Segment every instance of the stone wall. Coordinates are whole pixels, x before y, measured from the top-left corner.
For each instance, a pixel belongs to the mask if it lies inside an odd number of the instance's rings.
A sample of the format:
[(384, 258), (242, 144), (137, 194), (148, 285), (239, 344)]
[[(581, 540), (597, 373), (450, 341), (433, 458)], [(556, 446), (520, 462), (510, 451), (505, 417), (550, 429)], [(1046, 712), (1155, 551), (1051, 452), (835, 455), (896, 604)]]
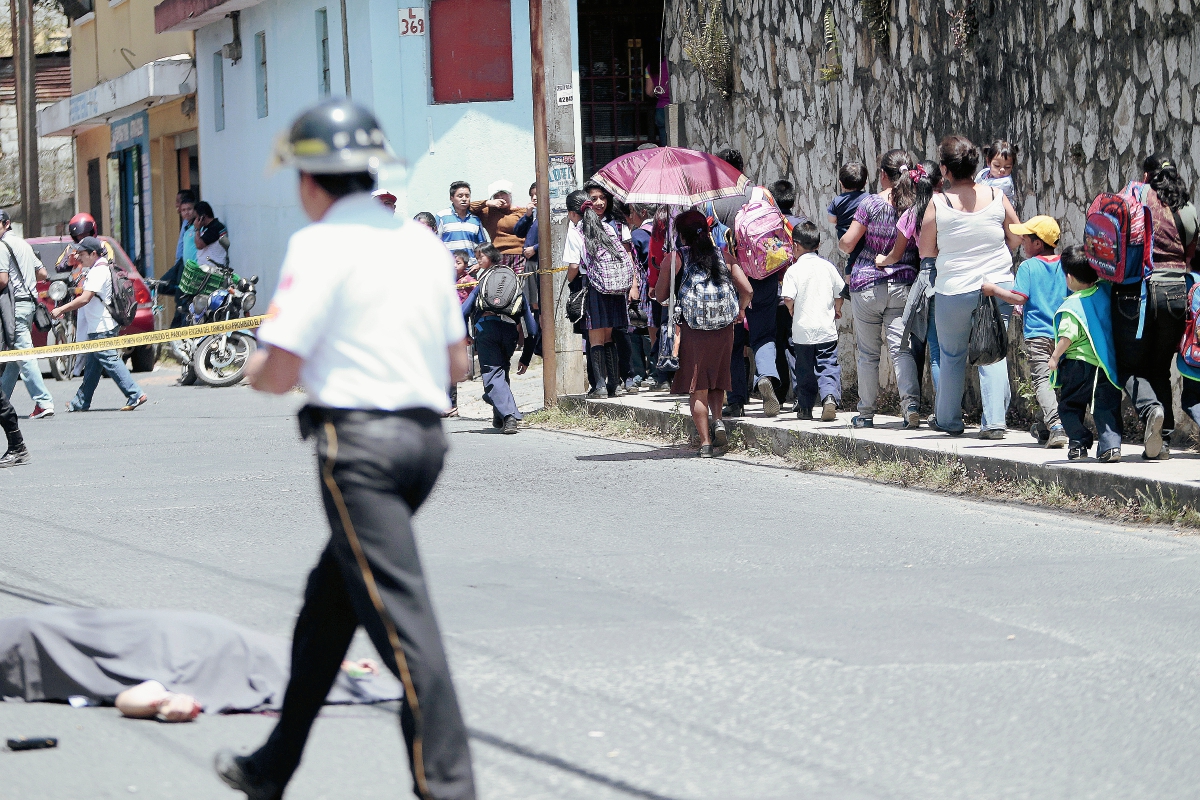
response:
[[(673, 99), (680, 104), (684, 145), (705, 151), (730, 146), (743, 152), (749, 177), (764, 184), (784, 176), (796, 183), (799, 208), (822, 223), (825, 252), (832, 252), (834, 232), (823, 213), (835, 192), (837, 167), (846, 160), (861, 159), (873, 169), (883, 151), (904, 147), (920, 158), (934, 156), (937, 141), (947, 133), (962, 133), (981, 145), (996, 138), (1007, 139), (1021, 148), (1015, 175), (1022, 218), (1044, 212), (1061, 220), (1065, 245), (1080, 242), (1085, 210), (1096, 193), (1118, 188), (1140, 172), (1140, 159), (1153, 150), (1175, 157), (1187, 181), (1200, 179), (1200, 91), (1200, 28), (1193, 17), (1200, 4), (1181, 0), (892, 0), (887, 47), (871, 37), (860, 0), (725, 0), (725, 29), (732, 45), (732, 93), (725, 99), (683, 55), (680, 26), (697, 27), (696, 0), (667, 0)], [(821, 26), (825, 7), (832, 8), (840, 43), (841, 78), (823, 82), (818, 71), (829, 62)], [(956, 46), (955, 15), (965, 12), (973, 32), (961, 49)]]

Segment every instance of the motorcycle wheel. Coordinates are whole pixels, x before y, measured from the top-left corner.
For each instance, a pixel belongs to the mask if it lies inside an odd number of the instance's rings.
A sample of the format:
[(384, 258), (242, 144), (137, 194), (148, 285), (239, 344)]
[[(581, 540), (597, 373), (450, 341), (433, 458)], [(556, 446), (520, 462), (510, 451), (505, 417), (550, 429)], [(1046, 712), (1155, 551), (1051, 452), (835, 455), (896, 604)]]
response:
[[(51, 372), (54, 379), (58, 381), (68, 380), (72, 377), (77, 356), (56, 356), (48, 359)], [(74, 324), (68, 320), (63, 320), (56, 323), (49, 333), (47, 344), (60, 344), (71, 343), (75, 341)]]
[(213, 336), (205, 339), (197, 349), (192, 363), (198, 378), (207, 385), (220, 388), (235, 385), (243, 379), (248, 361), (257, 348), (256, 339), (237, 331), (225, 337)]

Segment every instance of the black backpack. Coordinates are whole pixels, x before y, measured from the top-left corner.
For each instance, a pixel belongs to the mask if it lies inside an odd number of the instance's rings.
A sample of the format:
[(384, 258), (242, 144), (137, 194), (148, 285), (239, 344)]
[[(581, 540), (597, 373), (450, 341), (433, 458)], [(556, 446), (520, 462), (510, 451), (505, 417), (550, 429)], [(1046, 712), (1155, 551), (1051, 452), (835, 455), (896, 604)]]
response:
[(122, 328), (132, 323), (138, 308), (133, 280), (126, 270), (110, 262), (109, 266), (112, 285), (111, 297), (107, 305), (109, 312), (118, 326)]
[(490, 312), (516, 319), (523, 310), (522, 278), (518, 276), (511, 268), (501, 266), (488, 269), (479, 280), (479, 291), (475, 305), (477, 311)]

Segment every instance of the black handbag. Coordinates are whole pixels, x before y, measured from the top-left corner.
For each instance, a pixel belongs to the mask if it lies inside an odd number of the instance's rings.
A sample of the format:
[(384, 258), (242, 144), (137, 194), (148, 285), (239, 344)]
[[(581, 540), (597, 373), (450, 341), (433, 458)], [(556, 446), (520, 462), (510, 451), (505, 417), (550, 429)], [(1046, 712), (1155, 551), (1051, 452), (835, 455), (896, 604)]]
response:
[(39, 302), (36, 302), (35, 309), (32, 321), (35, 328), (42, 332), (48, 332), (53, 326), (53, 320), (46, 306)]
[(581, 286), (576, 290), (568, 290), (568, 295), (566, 303), (565, 312), (566, 318), (574, 324), (578, 324), (584, 320), (586, 300), (588, 288), (588, 284), (586, 280), (581, 282)]
[(968, 363), (972, 366), (985, 366), (996, 363), (1006, 358), (1008, 351), (1007, 333), (998, 299), (994, 296), (983, 296), (979, 305), (972, 314), (972, 319), (968, 347)]

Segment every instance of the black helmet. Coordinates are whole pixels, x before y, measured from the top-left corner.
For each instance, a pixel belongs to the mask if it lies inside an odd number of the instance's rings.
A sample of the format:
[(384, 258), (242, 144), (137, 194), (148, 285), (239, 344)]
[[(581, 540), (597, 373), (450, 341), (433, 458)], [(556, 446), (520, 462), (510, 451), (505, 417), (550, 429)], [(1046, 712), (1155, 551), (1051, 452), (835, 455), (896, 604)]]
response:
[(385, 164), (395, 162), (396, 158), (373, 113), (345, 98), (332, 98), (318, 104), (301, 114), (294, 122), (285, 136), (281, 135), (276, 145), (273, 162), (275, 166), (290, 165), (303, 172), (314, 174), (345, 174), (361, 172), (376, 172)]

